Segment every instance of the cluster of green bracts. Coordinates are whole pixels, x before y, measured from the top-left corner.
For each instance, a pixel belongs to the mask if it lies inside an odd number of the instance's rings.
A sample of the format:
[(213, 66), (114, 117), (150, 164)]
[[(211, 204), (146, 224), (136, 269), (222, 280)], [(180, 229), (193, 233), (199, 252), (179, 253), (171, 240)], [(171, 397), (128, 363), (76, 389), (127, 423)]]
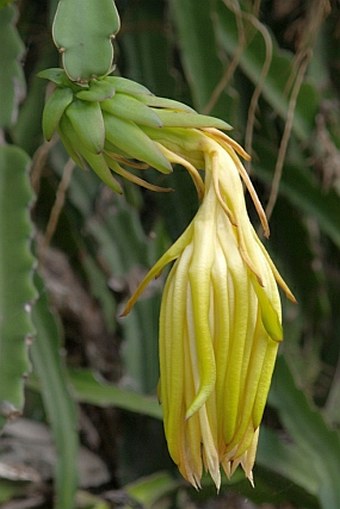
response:
[(184, 104), (165, 98), (156, 97), (142, 85), (119, 76), (112, 75), (114, 53), (112, 39), (120, 27), (119, 16), (113, 0), (101, 0), (100, 5), (92, 0), (60, 0), (57, 9), (53, 25), (53, 39), (62, 56), (63, 69), (47, 69), (39, 75), (53, 82), (55, 86), (54, 90), (47, 100), (43, 115), (43, 131), (46, 139), (50, 140), (54, 132), (58, 132), (65, 148), (77, 165), (83, 168), (87, 166), (91, 167), (102, 180), (107, 185), (116, 192), (122, 193), (121, 185), (112, 172), (149, 189), (157, 191), (169, 190), (150, 184), (138, 176), (138, 171), (150, 166), (161, 172), (166, 174), (172, 171), (169, 155), (158, 141), (169, 136), (165, 129), (176, 127), (188, 127), (197, 128), (212, 127), (229, 130), (229, 125), (222, 121), (208, 116), (200, 115)]
[(85, 84), (73, 83), (62, 69), (49, 69), (41, 72), (39, 76), (51, 80), (56, 86), (46, 103), (43, 114), (43, 131), (46, 139), (50, 140), (56, 129), (67, 151), (79, 167), (90, 166), (103, 181), (107, 185), (116, 192), (121, 192), (121, 185), (112, 174), (112, 171), (119, 175), (147, 188), (159, 191), (164, 189), (151, 185), (133, 173), (126, 170), (124, 166), (140, 169), (150, 166), (165, 174), (172, 171), (171, 163), (164, 154), (164, 149), (158, 141), (168, 136), (166, 129), (177, 127), (204, 128), (212, 127), (229, 130), (229, 125), (219, 119), (199, 114), (187, 106), (179, 102), (165, 98), (156, 97), (145, 87), (133, 81), (117, 76), (106, 76), (100, 79), (93, 79)]

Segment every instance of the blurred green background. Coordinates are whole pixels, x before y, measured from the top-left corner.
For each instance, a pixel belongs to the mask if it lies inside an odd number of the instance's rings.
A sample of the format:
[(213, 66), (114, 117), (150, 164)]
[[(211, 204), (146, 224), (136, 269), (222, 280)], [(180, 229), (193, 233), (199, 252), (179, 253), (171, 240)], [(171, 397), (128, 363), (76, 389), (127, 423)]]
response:
[[(298, 299), (298, 306), (283, 301), (285, 334), (262, 427), (253, 490), (240, 472), (230, 481), (224, 479), (219, 496), (207, 478), (200, 493), (185, 484), (168, 456), (156, 394), (158, 375), (157, 342), (158, 311), (164, 276), (154, 283), (126, 319), (118, 318), (125, 302), (145, 272), (187, 225), (198, 207), (191, 180), (181, 167), (170, 177), (147, 169), (149, 181), (174, 188), (175, 192), (164, 195), (151, 194), (124, 181), (125, 197), (114, 195), (91, 173), (72, 167), (58, 138), (44, 144), (41, 131), (41, 115), (46, 93), (46, 81), (35, 77), (39, 70), (60, 65), (51, 37), (51, 27), (57, 0), (0, 1), (0, 7), (0, 425), (4, 426), (0, 441), (0, 507), (4, 509), (47, 508), (70, 509), (75, 508), (98, 509), (121, 508), (338, 509), (340, 505), (340, 365), (339, 361), (340, 335), (340, 150), (340, 3), (323, 0), (116, 0), (123, 26), (115, 41), (116, 71), (147, 86), (153, 93), (187, 102), (201, 112), (217, 115), (234, 126), (232, 135), (252, 154), (251, 176), (270, 217), (271, 237), (265, 244)], [(257, 228), (258, 221), (250, 203), (249, 211)]]

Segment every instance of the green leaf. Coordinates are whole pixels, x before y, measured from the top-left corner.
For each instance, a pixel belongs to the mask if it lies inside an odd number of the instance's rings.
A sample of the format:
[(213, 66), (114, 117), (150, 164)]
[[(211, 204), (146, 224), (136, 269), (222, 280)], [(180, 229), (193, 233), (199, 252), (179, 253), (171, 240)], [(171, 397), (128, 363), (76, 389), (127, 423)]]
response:
[(24, 397), (23, 392), (24, 378), (30, 370), (27, 347), (35, 332), (31, 316), (32, 303), (36, 297), (36, 291), (33, 282), (33, 273), (35, 261), (30, 248), (30, 239), (33, 234), (33, 227), (30, 217), (29, 208), (33, 199), (33, 195), (27, 170), (30, 163), (28, 156), (20, 148), (6, 145), (0, 147), (0, 295), (0, 428), (4, 424), (6, 417), (12, 417), (21, 412), (24, 404)]
[[(181, 486), (181, 481), (175, 479), (165, 472), (157, 472), (149, 476), (147, 476), (125, 486), (124, 491), (133, 499), (133, 503), (124, 504), (123, 509), (133, 509), (137, 504), (146, 509), (151, 509), (155, 507), (157, 503), (164, 499), (164, 497), (168, 496)], [(170, 504), (163, 501), (163, 505), (156, 506), (165, 509), (172, 506)]]
[(310, 467), (310, 463), (299, 446), (298, 444), (289, 443), (272, 430), (264, 426), (261, 426), (259, 445), (256, 462), (260, 465), (282, 476), (291, 482), (303, 488), (310, 494), (317, 495), (318, 489), (318, 478)]
[(159, 402), (153, 397), (149, 397), (120, 387), (116, 385), (107, 383), (97, 378), (90, 370), (82, 369), (68, 370), (68, 376), (72, 386), (76, 399), (80, 402), (94, 405), (104, 407), (114, 406), (128, 411), (143, 414), (158, 419), (162, 419), (162, 412)]
[(77, 421), (75, 407), (66, 382), (65, 370), (60, 353), (60, 331), (55, 318), (49, 309), (45, 289), (41, 280), (37, 276), (37, 285), (40, 291), (40, 296), (34, 308), (33, 317), (37, 332), (37, 336), (32, 346), (32, 358), (35, 372), (39, 379), (44, 404), (51, 426), (57, 450), (56, 480), (55, 484), (56, 500), (55, 509), (73, 509), (77, 483), (77, 456), (78, 448)]
[(329, 428), (320, 411), (310, 403), (304, 393), (297, 388), (291, 372), (283, 357), (279, 357), (270, 397), (270, 401), (277, 409), (285, 427), (303, 455), (304, 464), (308, 461), (312, 481), (317, 483), (317, 494), (323, 509), (333, 509), (340, 506), (340, 490), (339, 483), (340, 461), (340, 438), (339, 433)]
[(0, 96), (1, 100), (0, 117), (0, 128), (9, 127), (15, 122), (18, 112), (19, 102), (22, 100), (25, 93), (25, 81), (23, 71), (20, 64), (20, 60), (24, 53), (24, 46), (20, 38), (15, 25), (17, 11), (14, 6), (7, 6), (0, 10), (0, 60), (1, 64), (0, 81)]

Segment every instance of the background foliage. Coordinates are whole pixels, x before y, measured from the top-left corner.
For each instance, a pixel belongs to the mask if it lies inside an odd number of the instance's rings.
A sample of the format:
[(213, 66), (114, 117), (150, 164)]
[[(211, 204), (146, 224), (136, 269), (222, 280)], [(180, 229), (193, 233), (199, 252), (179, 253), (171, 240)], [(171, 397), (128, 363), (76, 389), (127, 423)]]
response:
[[(144, 272), (183, 230), (196, 210), (197, 199), (185, 171), (179, 168), (171, 178), (147, 170), (154, 183), (170, 185), (176, 190), (165, 197), (146, 192), (124, 183), (125, 197), (119, 197), (103, 187), (95, 176), (72, 166), (57, 138), (44, 144), (41, 131), (41, 115), (47, 84), (35, 76), (40, 69), (58, 65), (58, 56), (49, 35), (57, 1), (0, 1), (0, 424), (9, 419), (0, 438), (0, 505), (4, 508), (171, 508), (193, 507), (337, 509), (340, 505), (339, 473), (340, 469), (340, 365), (339, 360), (340, 315), (337, 308), (340, 298), (340, 176), (339, 3), (322, 0), (253, 0), (117, 0), (123, 27), (116, 40), (117, 72), (143, 83), (155, 93), (185, 101), (202, 112), (217, 115), (234, 126), (233, 136), (252, 154), (251, 174), (270, 218), (272, 236), (266, 244), (299, 300), (296, 307), (284, 301), (285, 336), (261, 433), (254, 489), (238, 473), (230, 483), (225, 480), (219, 497), (207, 480), (200, 494), (183, 484), (168, 456), (161, 426), (161, 411), (155, 395), (158, 375), (157, 346), (157, 319), (163, 279), (157, 280), (129, 317), (120, 320), (120, 309)], [(23, 410), (24, 419), (11, 422)]]

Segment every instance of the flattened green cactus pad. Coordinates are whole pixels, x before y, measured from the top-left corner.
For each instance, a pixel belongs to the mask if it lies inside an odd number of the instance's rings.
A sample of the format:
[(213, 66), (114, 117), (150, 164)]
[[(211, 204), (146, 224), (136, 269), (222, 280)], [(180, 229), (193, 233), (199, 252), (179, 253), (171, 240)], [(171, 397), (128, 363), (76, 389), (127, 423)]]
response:
[(52, 33), (54, 42), (62, 55), (62, 64), (68, 76), (72, 81), (81, 82), (86, 82), (95, 77), (103, 76), (109, 73), (112, 67), (113, 53), (112, 37), (119, 31), (120, 25), (119, 15), (113, 0), (60, 0), (57, 9), (53, 25)]
[(24, 378), (31, 368), (28, 355), (28, 343), (35, 333), (31, 315), (32, 304), (37, 297), (36, 291), (33, 281), (33, 274), (36, 262), (31, 250), (31, 238), (33, 234), (33, 227), (30, 217), (30, 208), (33, 198), (33, 193), (29, 182), (28, 168), (30, 161), (26, 153), (18, 147), (3, 144), (0, 148), (0, 296), (0, 430), (6, 419), (14, 418), (22, 412), (24, 401)]

